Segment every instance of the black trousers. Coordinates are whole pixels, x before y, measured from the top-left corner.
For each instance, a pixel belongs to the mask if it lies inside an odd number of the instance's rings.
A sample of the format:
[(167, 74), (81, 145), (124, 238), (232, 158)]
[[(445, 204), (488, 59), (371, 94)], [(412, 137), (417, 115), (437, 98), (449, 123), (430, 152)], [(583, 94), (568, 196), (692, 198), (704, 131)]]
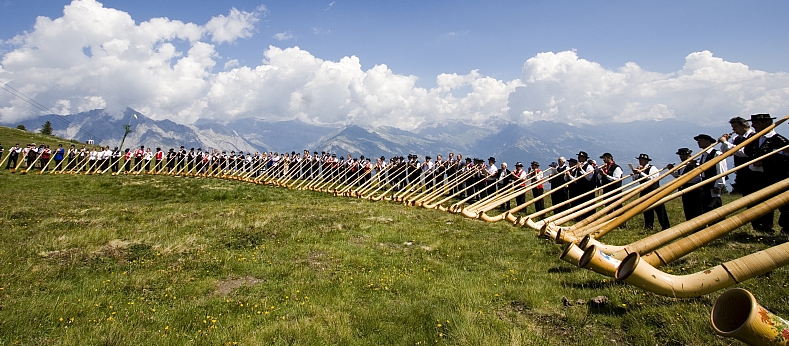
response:
[[(569, 192), (566, 187), (560, 189), (556, 191), (551, 194), (551, 202), (552, 206), (557, 205), (566, 201), (569, 199)], [(555, 214), (561, 213), (569, 208), (568, 204), (555, 209), (553, 212)]]
[[(644, 220), (644, 229), (653, 229), (654, 225), (654, 219), (656, 214), (659, 223), (662, 229), (666, 229), (670, 227), (668, 216), (664, 205), (661, 204), (650, 210), (646, 210), (643, 214)], [(642, 197), (646, 195), (655, 190), (658, 186), (654, 186), (650, 188), (641, 192), (640, 195)]]
[[(532, 191), (533, 197), (536, 201), (537, 200), (534, 204), (536, 213), (537, 212), (539, 212), (545, 209), (544, 203), (544, 199), (540, 196), (542, 196), (544, 192), (544, 188), (533, 188)], [(520, 205), (520, 203), (517, 204)]]
[(701, 197), (702, 192), (700, 188), (695, 190), (686, 192), (682, 197), (683, 210), (686, 220), (690, 220), (702, 214), (703, 212)]

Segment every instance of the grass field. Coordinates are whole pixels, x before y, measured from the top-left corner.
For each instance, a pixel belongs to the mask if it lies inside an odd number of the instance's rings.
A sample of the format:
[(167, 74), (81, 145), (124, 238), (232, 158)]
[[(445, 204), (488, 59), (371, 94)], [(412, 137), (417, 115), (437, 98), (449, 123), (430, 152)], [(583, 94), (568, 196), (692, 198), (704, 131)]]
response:
[[(719, 292), (695, 299), (664, 298), (558, 260), (561, 247), (536, 237), (536, 232), (501, 222), (492, 224), (447, 213), (386, 202), (372, 202), (317, 193), (213, 179), (152, 176), (21, 175), (0, 171), (0, 296), (0, 344), (146, 345), (157, 344), (282, 344), (523, 345), (543, 344), (614, 345), (736, 344), (713, 334), (709, 321), (710, 309)], [(785, 237), (759, 235), (746, 226), (662, 269), (675, 274), (692, 273), (785, 241)], [(761, 304), (780, 316), (788, 317), (786, 267), (738, 285), (753, 292)], [(625, 229), (611, 232), (601, 241), (620, 245), (646, 236), (638, 216)], [(678, 202), (669, 203), (672, 225), (681, 221)], [(585, 303), (595, 296), (608, 296), (608, 304), (597, 308)]]

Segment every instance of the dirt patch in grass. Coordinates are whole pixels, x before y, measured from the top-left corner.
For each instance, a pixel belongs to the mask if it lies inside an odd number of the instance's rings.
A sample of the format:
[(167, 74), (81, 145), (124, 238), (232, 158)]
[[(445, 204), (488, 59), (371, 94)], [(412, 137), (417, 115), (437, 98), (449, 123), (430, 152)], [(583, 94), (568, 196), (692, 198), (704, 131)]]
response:
[(251, 276), (246, 276), (246, 277), (235, 279), (229, 279), (221, 281), (217, 284), (217, 288), (213, 294), (220, 295), (227, 295), (231, 293), (237, 289), (243, 286), (250, 287), (266, 280), (256, 278)]
[(76, 258), (80, 258), (84, 257), (84, 251), (79, 248), (70, 248), (70, 249), (47, 251), (38, 253), (39, 256), (48, 259), (56, 260), (58, 264), (65, 264), (70, 262)]
[[(599, 325), (594, 326), (587, 324), (586, 320), (574, 323), (570, 321), (563, 310), (552, 313), (539, 312), (533, 309), (526, 303), (518, 301), (512, 301), (508, 304), (503, 306), (496, 310), (496, 314), (498, 318), (516, 325), (524, 325), (536, 332), (549, 337), (552, 340), (563, 340), (563, 343), (575, 344), (587, 337), (591, 338), (593, 332), (597, 333), (604, 332), (608, 340), (614, 345), (625, 345), (629, 343), (614, 331)], [(578, 305), (568, 308), (575, 309), (587, 309), (586, 305)]]
[(131, 242), (121, 240), (117, 239), (112, 239), (108, 243), (98, 250), (93, 253), (97, 255), (118, 259), (124, 259), (126, 254), (126, 250), (131, 243)]

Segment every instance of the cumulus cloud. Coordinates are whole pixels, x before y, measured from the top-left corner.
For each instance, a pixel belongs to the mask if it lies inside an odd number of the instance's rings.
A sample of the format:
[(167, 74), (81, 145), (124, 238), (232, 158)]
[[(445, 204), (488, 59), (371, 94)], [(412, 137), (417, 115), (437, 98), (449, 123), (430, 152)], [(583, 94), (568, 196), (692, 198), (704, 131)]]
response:
[(221, 15), (213, 17), (205, 26), (206, 30), (211, 35), (213, 43), (224, 43), (233, 42), (240, 38), (247, 38), (252, 36), (255, 23), (259, 22), (259, 16), (266, 11), (266, 7), (260, 7), (254, 12), (246, 12), (237, 10), (236, 8), (232, 8), (228, 16)]
[(768, 73), (751, 69), (742, 63), (728, 62), (706, 51), (689, 54), (682, 69), (674, 73), (662, 74), (644, 70), (634, 63), (629, 63), (615, 71), (606, 69), (596, 63), (580, 58), (574, 50), (556, 53), (542, 53), (526, 61), (523, 67), (521, 78), (523, 85), (509, 96), (509, 120), (522, 123), (538, 120), (550, 120), (571, 123), (588, 123), (625, 122), (634, 120), (679, 118), (703, 124), (720, 121), (735, 116), (763, 112), (779, 112), (789, 106), (789, 73)]
[[(789, 74), (756, 71), (743, 64), (726, 61), (706, 51), (689, 54), (683, 67), (674, 73), (652, 73), (631, 62), (613, 70), (579, 57), (574, 51), (540, 53), (524, 62), (520, 78), (507, 81), (483, 75), (477, 70), (437, 75), (433, 88), (417, 87), (417, 76), (398, 74), (382, 63), (365, 70), (357, 56), (347, 56), (336, 61), (323, 60), (298, 47), (269, 47), (263, 52), (264, 60), (257, 66), (241, 66), (236, 59), (218, 56), (214, 45), (232, 43), (254, 34), (257, 20), (267, 12), (264, 7), (250, 13), (231, 9), (229, 14), (216, 16), (203, 25), (161, 18), (136, 23), (127, 13), (103, 6), (94, 0), (74, 0), (59, 19), (38, 18), (33, 30), (5, 42), (14, 42), (0, 60), (0, 80), (53, 109), (58, 114), (71, 114), (98, 108), (121, 110), (128, 106), (156, 119), (167, 119), (186, 124), (201, 119), (224, 120), (251, 117), (279, 120), (299, 119), (316, 124), (355, 124), (373, 126), (388, 125), (410, 130), (426, 122), (457, 120), (481, 124), (493, 116), (524, 124), (541, 119), (572, 123), (624, 122), (641, 119), (680, 118), (702, 123), (758, 112), (779, 113), (789, 107)], [(18, 98), (0, 97), (0, 122), (9, 123), (37, 115), (37, 110)]]

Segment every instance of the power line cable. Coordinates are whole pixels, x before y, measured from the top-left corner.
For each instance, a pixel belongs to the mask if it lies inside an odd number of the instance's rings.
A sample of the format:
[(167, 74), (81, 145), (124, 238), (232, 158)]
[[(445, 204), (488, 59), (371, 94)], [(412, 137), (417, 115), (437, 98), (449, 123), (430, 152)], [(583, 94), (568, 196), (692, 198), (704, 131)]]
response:
[[(45, 106), (9, 85), (8, 83), (3, 83), (2, 89), (6, 91), (17, 98), (27, 103), (35, 108), (40, 110), (43, 112), (48, 112), (47, 116), (51, 116), (65, 124), (67, 129), (71, 124), (71, 122), (65, 119), (65, 116), (58, 115), (51, 111), (51, 109)], [(91, 138), (95, 136), (86, 130), (85, 130), (80, 127), (77, 133), (81, 132), (87, 135)]]

